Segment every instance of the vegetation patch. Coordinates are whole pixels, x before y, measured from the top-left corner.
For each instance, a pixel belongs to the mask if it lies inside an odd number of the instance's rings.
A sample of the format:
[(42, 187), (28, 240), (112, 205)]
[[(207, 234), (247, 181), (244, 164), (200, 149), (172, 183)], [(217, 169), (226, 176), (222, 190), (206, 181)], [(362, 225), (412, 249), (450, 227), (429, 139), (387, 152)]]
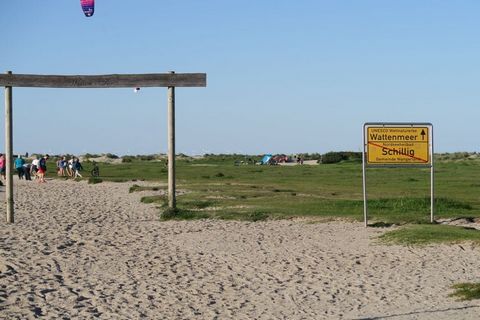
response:
[(216, 203), (215, 202), (207, 200), (190, 200), (188, 201), (183, 201), (181, 202), (181, 206), (186, 208), (189, 209), (204, 209), (212, 206)]
[(393, 225), (392, 223), (378, 222), (374, 222), (376, 223), (368, 224), (368, 226), (378, 228), (385, 228), (392, 227)]
[(411, 245), (423, 245), (439, 243), (454, 243), (467, 241), (471, 241), (480, 244), (480, 231), (475, 229), (460, 227), (444, 225), (418, 224), (420, 225), (411, 225), (395, 230), (386, 233), (379, 237), (380, 240), (386, 243), (392, 244)]
[(140, 186), (136, 184), (133, 184), (129, 189), (129, 193), (137, 192), (142, 191), (158, 191), (162, 188), (154, 186)]
[(83, 157), (88, 159), (93, 158), (99, 158), (103, 155), (95, 154), (86, 153)]
[(480, 283), (461, 283), (459, 284), (453, 285), (452, 288), (456, 291), (448, 296), (452, 297), (456, 297), (460, 299), (458, 300), (469, 300), (480, 299)]
[(132, 156), (126, 156), (122, 157), (122, 163), (130, 163), (134, 161), (132, 160), (136, 159)]
[(254, 222), (267, 220), (269, 218), (269, 214), (265, 212), (261, 211), (254, 211), (245, 215), (244, 221), (245, 220)]
[(164, 195), (156, 195), (154, 196), (148, 196), (142, 197), (140, 201), (147, 204), (153, 203), (161, 205), (162, 207), (167, 205), (167, 197)]
[(176, 208), (167, 208), (161, 213), (160, 218), (160, 219), (164, 221), (171, 220), (187, 220), (202, 219), (209, 218), (209, 215), (201, 212), (197, 212), (184, 209)]
[[(362, 176), (361, 153), (340, 153), (333, 156), (342, 161), (329, 165), (301, 166), (259, 166), (251, 164), (260, 160), (262, 156), (246, 155), (210, 155), (199, 158), (185, 158), (178, 156), (175, 163), (177, 186), (190, 192), (177, 196), (178, 207), (194, 212), (196, 217), (200, 214), (219, 219), (254, 220), (266, 217), (274, 218), (307, 217), (311, 219), (337, 219), (363, 222)], [(399, 225), (428, 223), (430, 219), (430, 169), (410, 168), (370, 168), (368, 174), (368, 194), (369, 222), (379, 226), (392, 224)], [(480, 184), (480, 157), (472, 158), (472, 154), (452, 155), (458, 160), (450, 161), (452, 154), (444, 161), (436, 161), (435, 176), (435, 219), (453, 219), (465, 217), (480, 218), (480, 199), (478, 195)], [(163, 155), (155, 155), (155, 161), (149, 156), (131, 156), (132, 161), (127, 163), (98, 162), (102, 181), (130, 182), (134, 180), (152, 181), (150, 185), (163, 186), (158, 190), (163, 190), (167, 182), (167, 171)], [(84, 169), (88, 174), (93, 168), (93, 163), (83, 162)], [(162, 197), (143, 201), (163, 204)], [(48, 161), (48, 168), (56, 168), (55, 159)], [(48, 174), (49, 179), (66, 179), (52, 174)], [(234, 165), (235, 161), (244, 161), (242, 165)], [(319, 159), (319, 154), (311, 154), (312, 158)], [(131, 192), (143, 190), (136, 186)]]
[(88, 180), (88, 184), (97, 184), (103, 182), (103, 180), (97, 177), (90, 177)]
[[(377, 199), (369, 200), (368, 203), (369, 208), (378, 209), (389, 209), (405, 211), (417, 211), (430, 208), (430, 203), (431, 201), (429, 197), (421, 198), (417, 198), (403, 197), (401, 198)], [(459, 209), (470, 210), (473, 208), (470, 204), (447, 198), (436, 198), (434, 203), (437, 210)]]
[(111, 153), (106, 153), (105, 156), (106, 158), (113, 159), (117, 159), (120, 158), (116, 155)]
[(360, 152), (329, 152), (327, 153), (322, 155), (321, 158), (321, 162), (325, 164), (340, 163), (338, 162), (345, 161), (357, 161), (362, 159), (362, 153)]
[(295, 190), (285, 189), (278, 189), (274, 188), (276, 189), (271, 190), (276, 193), (283, 192), (291, 193)]

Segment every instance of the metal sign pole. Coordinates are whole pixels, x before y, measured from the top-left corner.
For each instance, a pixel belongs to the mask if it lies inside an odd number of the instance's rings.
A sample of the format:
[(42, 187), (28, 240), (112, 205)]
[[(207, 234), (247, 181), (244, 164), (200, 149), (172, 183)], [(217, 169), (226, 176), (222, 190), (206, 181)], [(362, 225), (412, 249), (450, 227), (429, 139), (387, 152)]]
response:
[(368, 226), (367, 213), (367, 200), (366, 181), (366, 153), (365, 134), (365, 126), (364, 126), (362, 135), (363, 137), (363, 155), (362, 160), (363, 180), (363, 190), (364, 210), (364, 224), (366, 228)]
[(431, 161), (431, 223), (434, 223), (434, 204), (435, 200), (434, 199), (434, 152), (433, 133), (433, 126), (431, 126), (430, 129), (430, 139), (431, 143), (430, 147)]

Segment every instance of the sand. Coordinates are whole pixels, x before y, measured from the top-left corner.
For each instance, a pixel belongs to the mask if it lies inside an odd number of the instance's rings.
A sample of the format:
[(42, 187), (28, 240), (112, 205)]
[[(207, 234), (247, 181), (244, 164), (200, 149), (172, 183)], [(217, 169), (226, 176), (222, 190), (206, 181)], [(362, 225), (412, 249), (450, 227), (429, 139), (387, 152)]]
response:
[(140, 203), (140, 197), (153, 192), (127, 193), (131, 183), (102, 183), (90, 186), (86, 182), (50, 181), (44, 184), (16, 180), (15, 196), (16, 220), (12, 226), (0, 221), (0, 318), (5, 319), (141, 319), (459, 319), (479, 319), (480, 301), (460, 302), (448, 296), (452, 292), (451, 285), (458, 282), (480, 282), (480, 249), (468, 243), (421, 247), (389, 246), (379, 243), (376, 238), (386, 230), (374, 228), (365, 229), (361, 223), (332, 222), (326, 223), (309, 223), (305, 221), (289, 221), (246, 222), (205, 220), (199, 221), (159, 222), (156, 206)]

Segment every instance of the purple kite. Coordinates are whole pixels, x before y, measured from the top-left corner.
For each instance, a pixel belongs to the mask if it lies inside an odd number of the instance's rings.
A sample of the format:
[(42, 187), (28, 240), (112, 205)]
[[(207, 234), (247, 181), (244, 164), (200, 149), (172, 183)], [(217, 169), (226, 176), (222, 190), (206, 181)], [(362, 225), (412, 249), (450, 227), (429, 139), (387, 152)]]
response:
[(84, 13), (86, 17), (91, 17), (94, 13), (94, 0), (80, 0), (81, 5)]

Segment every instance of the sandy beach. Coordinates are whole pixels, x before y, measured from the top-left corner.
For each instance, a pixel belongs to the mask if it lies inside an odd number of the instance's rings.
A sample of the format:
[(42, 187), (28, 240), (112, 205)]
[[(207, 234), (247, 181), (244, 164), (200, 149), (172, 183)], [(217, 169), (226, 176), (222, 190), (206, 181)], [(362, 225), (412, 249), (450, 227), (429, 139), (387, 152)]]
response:
[[(82, 182), (50, 180), (45, 184), (15, 180), (15, 224), (7, 225), (3, 216), (0, 223), (0, 318), (5, 319), (238, 319), (479, 319), (480, 301), (460, 302), (449, 296), (451, 284), (480, 281), (480, 250), (469, 243), (420, 247), (392, 246), (381, 244), (375, 239), (385, 230), (376, 228), (365, 229), (362, 224), (341, 222), (313, 223), (291, 220), (259, 222), (215, 221), (210, 220), (170, 222), (159, 222), (156, 206), (140, 203), (140, 197), (153, 192), (128, 193), (131, 183), (103, 183), (92, 185)], [(1, 213), (6, 211), (3, 200)]]

